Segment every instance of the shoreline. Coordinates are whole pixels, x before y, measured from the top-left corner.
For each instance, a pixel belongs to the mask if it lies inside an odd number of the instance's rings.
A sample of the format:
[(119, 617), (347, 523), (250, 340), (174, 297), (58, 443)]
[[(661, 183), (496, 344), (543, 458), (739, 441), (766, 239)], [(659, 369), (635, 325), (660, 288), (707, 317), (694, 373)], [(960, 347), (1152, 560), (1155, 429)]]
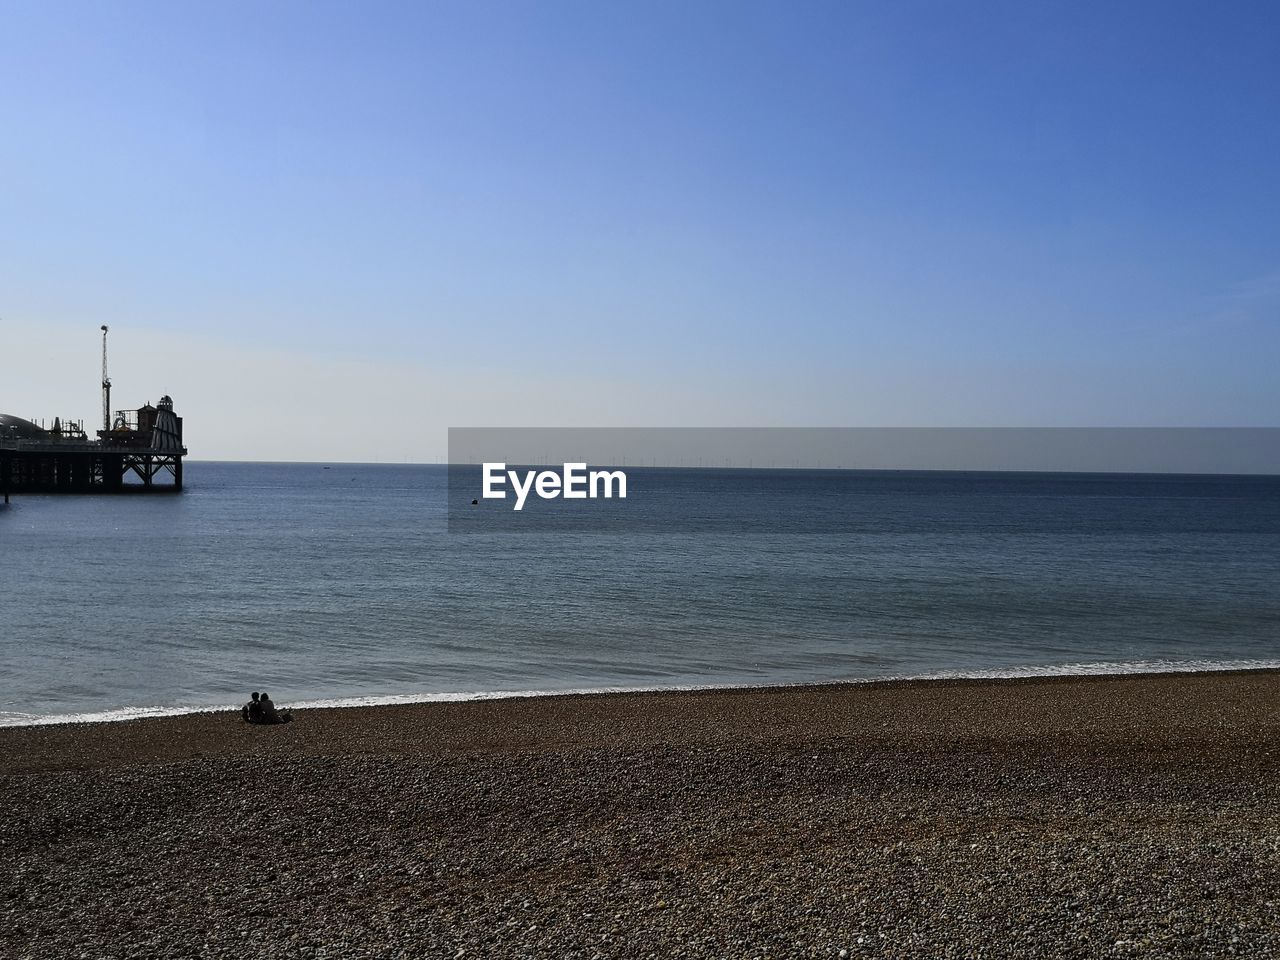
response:
[[(688, 684), (593, 687), (580, 688), (478, 691), (345, 696), (281, 703), (282, 707), (304, 711), (533, 699), (553, 697), (654, 694), (708, 691), (758, 691), (839, 687), (852, 687), (978, 681), (1009, 682), (1013, 681), (1119, 677), (1147, 677), (1280, 671), (1280, 659), (1239, 659), (1215, 661), (1107, 661), (968, 670), (950, 670), (911, 675), (757, 684)], [(188, 706), (151, 706), (123, 707), (91, 712), (38, 715), (0, 714), (0, 731), (36, 727), (118, 723), (239, 711), (241, 704), (209, 704)]]
[(112, 723), (0, 728), (0, 859), (0, 955), (30, 957), (244, 957), (267, 945), (280, 957), (556, 956), (561, 957), (1128, 957), (1268, 956), (1280, 948), (1280, 670), (924, 681), (547, 697), (298, 711), (288, 726), (249, 726), (227, 712)]
[[(293, 724), (258, 727), (241, 722), (239, 708), (202, 710), (105, 722), (63, 722), (0, 727), (0, 777), (16, 773), (221, 756), (259, 756), (263, 750), (285, 757), (295, 750), (341, 755), (353, 750), (424, 755), (470, 751), (494, 752), (624, 746), (634, 737), (673, 743), (686, 736), (720, 745), (740, 736), (751, 742), (774, 741), (790, 730), (796, 737), (865, 737), (876, 742), (892, 742), (878, 725), (915, 731), (938, 744), (979, 738), (995, 742), (1009, 739), (1015, 715), (1037, 724), (1035, 735), (1046, 746), (1054, 734), (1078, 743), (1086, 734), (1105, 744), (1160, 735), (1164, 742), (1197, 743), (1215, 738), (1223, 719), (1210, 707), (1226, 691), (1252, 687), (1266, 695), (1241, 706), (1280, 737), (1280, 668), (1253, 668), (1079, 675), (899, 678), (845, 682), (558, 693), (315, 707), (281, 704), (295, 711)], [(801, 716), (818, 712), (830, 726), (818, 730), (788, 716), (792, 708)], [(608, 737), (587, 722), (607, 720)], [(1137, 697), (1143, 709), (1127, 709), (1127, 697)], [(777, 726), (756, 727), (765, 718)], [(1273, 697), (1274, 711), (1262, 710)]]

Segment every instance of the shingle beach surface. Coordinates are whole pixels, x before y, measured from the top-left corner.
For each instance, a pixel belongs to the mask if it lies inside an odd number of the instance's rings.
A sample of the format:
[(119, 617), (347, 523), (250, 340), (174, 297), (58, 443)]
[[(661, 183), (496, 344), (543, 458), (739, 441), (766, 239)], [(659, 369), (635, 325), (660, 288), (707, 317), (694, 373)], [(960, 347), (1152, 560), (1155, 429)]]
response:
[(288, 727), (249, 727), (229, 713), (0, 731), (0, 957), (999, 957), (1280, 956), (1280, 673), (1251, 672), (1009, 681), (944, 681), (749, 690), (571, 696), (300, 712)]

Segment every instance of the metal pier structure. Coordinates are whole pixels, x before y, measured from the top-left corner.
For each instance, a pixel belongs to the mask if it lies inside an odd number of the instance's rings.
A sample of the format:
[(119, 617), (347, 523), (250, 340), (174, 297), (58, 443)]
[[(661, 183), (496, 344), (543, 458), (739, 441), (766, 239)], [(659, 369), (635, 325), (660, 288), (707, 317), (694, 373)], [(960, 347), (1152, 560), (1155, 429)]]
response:
[(13, 493), (70, 493), (177, 492), (182, 490), (182, 458), (188, 453), (183, 444), (182, 418), (175, 414), (171, 397), (165, 395), (154, 407), (149, 403), (135, 410), (116, 410), (114, 420), (110, 416), (110, 381), (106, 373), (106, 326), (103, 331), (103, 427), (93, 440), (85, 433), (82, 422), (55, 418), (52, 426), (0, 413), (0, 495), (6, 504)]

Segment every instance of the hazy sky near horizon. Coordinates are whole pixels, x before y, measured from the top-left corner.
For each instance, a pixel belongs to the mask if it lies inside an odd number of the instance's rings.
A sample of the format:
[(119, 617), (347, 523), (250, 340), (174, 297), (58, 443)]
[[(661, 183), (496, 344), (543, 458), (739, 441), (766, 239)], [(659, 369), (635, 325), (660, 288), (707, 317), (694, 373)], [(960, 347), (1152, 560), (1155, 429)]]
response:
[(135, 406), (169, 392), (185, 419), (193, 458), (429, 461), (445, 455), (446, 426), (964, 426), (1280, 426), (1280, 56), (1280, 8), (1272, 3), (729, 3), (0, 3), (0, 412), (98, 418), (98, 324), (111, 323), (114, 406)]

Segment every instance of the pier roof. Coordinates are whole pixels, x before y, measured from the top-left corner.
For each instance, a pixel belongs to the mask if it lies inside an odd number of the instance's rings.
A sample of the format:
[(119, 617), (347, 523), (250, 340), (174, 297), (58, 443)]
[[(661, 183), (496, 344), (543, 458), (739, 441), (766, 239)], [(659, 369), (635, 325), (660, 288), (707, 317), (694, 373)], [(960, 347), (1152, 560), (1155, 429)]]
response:
[(35, 424), (22, 418), (7, 414), (0, 414), (0, 439), (10, 439), (33, 440), (48, 438), (48, 432)]

